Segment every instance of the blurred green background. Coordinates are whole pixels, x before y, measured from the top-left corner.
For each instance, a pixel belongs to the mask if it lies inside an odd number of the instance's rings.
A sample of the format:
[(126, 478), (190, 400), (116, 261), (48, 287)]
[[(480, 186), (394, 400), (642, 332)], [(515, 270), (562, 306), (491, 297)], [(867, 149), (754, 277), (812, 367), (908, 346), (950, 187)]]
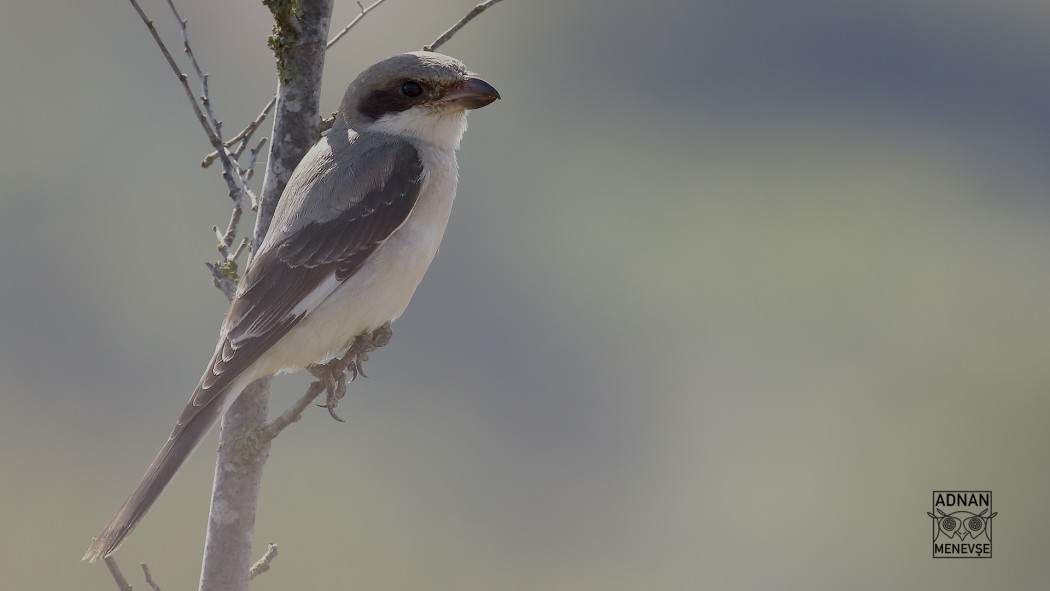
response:
[[(509, 1), (487, 12), (444, 47), (501, 90), (505, 100), (473, 115), (461, 154), (461, 194), (442, 250), (388, 347), (377, 353), (341, 408), (344, 425), (315, 410), (277, 440), (267, 469), (256, 540), (280, 543), (280, 556), (253, 589), (660, 590), (733, 589), (1045, 589), (1050, 545), (1050, 396), (1050, 4), (1043, 0)], [(112, 589), (105, 567), (78, 562), (89, 541), (122, 502), (169, 431), (211, 352), (225, 305), (202, 263), (215, 257), (211, 225), (225, 223), (229, 208), (218, 172), (197, 167), (208, 146), (160, 53), (127, 2), (6, 2), (0, 22), (0, 277), (0, 573), (7, 589)], [(275, 89), (267, 12), (257, 1), (179, 1), (198, 56), (212, 76), (212, 100), (231, 133), (253, 118)], [(118, 554), (134, 584), (145, 587), (135, 565), (146, 560), (165, 591), (196, 586), (212, 469), (213, 435)], [(322, 109), (331, 112), (355, 72), (384, 56), (423, 46), (468, 10), (474, 1), (389, 0), (329, 54)], [(992, 560), (932, 560), (929, 494), (936, 489), (993, 490), (997, 516)], [(163, 2), (144, 5), (175, 50), (180, 35)], [(285, 407), (308, 383), (301, 374), (278, 380), (273, 406)], [(348, 23), (358, 8), (340, 1), (333, 27)]]

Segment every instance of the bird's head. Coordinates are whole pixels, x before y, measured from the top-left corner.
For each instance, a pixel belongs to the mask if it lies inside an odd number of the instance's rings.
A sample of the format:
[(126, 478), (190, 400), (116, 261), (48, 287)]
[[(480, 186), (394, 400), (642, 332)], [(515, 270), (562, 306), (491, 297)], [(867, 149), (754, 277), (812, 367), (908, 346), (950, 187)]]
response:
[(463, 63), (449, 56), (432, 52), (412, 52), (394, 56), (379, 62), (362, 71), (348, 87), (339, 110), (339, 117), (352, 129), (359, 131), (370, 130), (409, 136), (436, 144), (457, 147), (466, 125), (466, 111), (483, 107), (501, 98), (495, 88), (469, 71)]

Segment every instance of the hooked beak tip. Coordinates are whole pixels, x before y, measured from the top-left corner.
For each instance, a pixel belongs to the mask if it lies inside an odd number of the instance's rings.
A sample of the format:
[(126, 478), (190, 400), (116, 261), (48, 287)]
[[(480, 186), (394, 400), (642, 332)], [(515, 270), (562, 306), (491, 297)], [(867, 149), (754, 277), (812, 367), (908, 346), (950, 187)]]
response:
[(442, 100), (448, 103), (455, 104), (465, 109), (476, 109), (484, 107), (501, 98), (499, 92), (490, 84), (479, 78), (469, 76), (464, 81), (448, 92)]

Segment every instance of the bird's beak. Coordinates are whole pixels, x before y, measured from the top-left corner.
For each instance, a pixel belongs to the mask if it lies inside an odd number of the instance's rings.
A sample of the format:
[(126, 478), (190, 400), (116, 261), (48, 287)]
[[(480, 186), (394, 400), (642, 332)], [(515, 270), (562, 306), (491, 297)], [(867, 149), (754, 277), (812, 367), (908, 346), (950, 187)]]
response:
[(485, 106), (501, 98), (497, 90), (485, 81), (469, 75), (461, 83), (454, 87), (442, 98), (441, 102), (455, 105), (465, 109), (477, 109)]

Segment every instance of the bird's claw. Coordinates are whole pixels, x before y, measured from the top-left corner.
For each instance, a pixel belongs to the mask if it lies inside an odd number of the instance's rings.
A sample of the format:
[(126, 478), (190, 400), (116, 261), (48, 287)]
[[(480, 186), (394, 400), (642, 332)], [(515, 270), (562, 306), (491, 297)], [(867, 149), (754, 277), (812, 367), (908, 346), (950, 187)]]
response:
[(389, 343), (392, 333), (389, 322), (372, 332), (357, 337), (342, 358), (334, 359), (323, 365), (313, 365), (307, 369), (323, 383), (327, 394), (325, 403), (317, 406), (327, 408), (332, 418), (340, 422), (346, 422), (333, 411), (347, 392), (347, 377), (349, 373), (349, 381), (353, 382), (359, 375), (369, 378), (363, 369), (363, 363), (369, 359), (368, 353)]

